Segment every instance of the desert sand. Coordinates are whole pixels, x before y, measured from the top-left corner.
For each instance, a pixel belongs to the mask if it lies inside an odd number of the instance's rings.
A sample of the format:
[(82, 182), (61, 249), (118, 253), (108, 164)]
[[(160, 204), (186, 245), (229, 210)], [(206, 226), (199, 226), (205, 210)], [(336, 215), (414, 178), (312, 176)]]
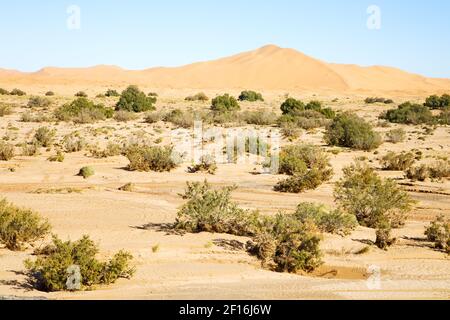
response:
[[(317, 99), (336, 110), (352, 111), (368, 120), (381, 132), (400, 127), (406, 130), (410, 139), (398, 144), (384, 143), (378, 150), (379, 154), (346, 150), (330, 157), (335, 174), (333, 180), (312, 191), (299, 194), (276, 193), (272, 188), (281, 176), (252, 173), (261, 169), (261, 163), (219, 164), (217, 175), (189, 174), (186, 163), (170, 173), (143, 173), (124, 170), (129, 160), (121, 156), (96, 160), (85, 151), (67, 154), (63, 163), (46, 161), (55, 151), (44, 151), (37, 157), (18, 156), (7, 162), (0, 162), (0, 195), (17, 205), (33, 209), (49, 219), (54, 233), (64, 240), (75, 240), (86, 234), (99, 243), (102, 256), (106, 257), (123, 248), (133, 253), (137, 274), (130, 280), (122, 279), (110, 286), (97, 288), (93, 291), (48, 293), (40, 292), (27, 286), (23, 261), (32, 256), (33, 249), (15, 253), (0, 247), (0, 296), (41, 297), (52, 299), (450, 299), (450, 257), (444, 253), (433, 249), (432, 244), (424, 241), (424, 227), (440, 213), (450, 218), (450, 181), (414, 183), (408, 190), (418, 202), (405, 227), (394, 231), (399, 241), (387, 252), (372, 246), (367, 254), (355, 254), (376, 238), (374, 230), (360, 227), (348, 237), (326, 235), (321, 247), (324, 253), (324, 266), (311, 275), (298, 275), (278, 273), (263, 269), (257, 259), (242, 249), (248, 238), (208, 233), (178, 235), (166, 231), (164, 226), (175, 221), (177, 211), (184, 201), (177, 195), (184, 190), (186, 181), (202, 181), (206, 178), (213, 186), (238, 185), (232, 197), (243, 208), (257, 209), (266, 214), (294, 211), (299, 202), (312, 201), (333, 206), (333, 183), (342, 176), (342, 169), (358, 157), (366, 157), (377, 168), (379, 156), (391, 151), (401, 152), (419, 148), (426, 158), (449, 156), (450, 144), (450, 128), (440, 127), (423, 141), (417, 138), (424, 132), (422, 126), (393, 125), (389, 128), (377, 127), (379, 113), (393, 107), (377, 104), (368, 106), (363, 102), (367, 91), (394, 98), (397, 104), (408, 99), (420, 102), (429, 92), (438, 93), (450, 87), (450, 80), (429, 79), (390, 68), (336, 65), (318, 61), (293, 50), (269, 46), (258, 50), (219, 60), (177, 68), (162, 68), (139, 71), (128, 71), (106, 66), (83, 69), (46, 68), (36, 73), (25, 74), (13, 71), (0, 71), (0, 86), (9, 89), (19, 87), (31, 94), (40, 94), (52, 89), (57, 93), (52, 107), (44, 113), (72, 99), (75, 92), (83, 88), (92, 97), (108, 88), (121, 88), (131, 83), (159, 92), (157, 108), (208, 108), (208, 104), (185, 102), (183, 98), (202, 89), (210, 96), (220, 93), (239, 94), (239, 88), (261, 89), (266, 102), (242, 103), (243, 110), (278, 110), (287, 93), (302, 100)], [(128, 137), (133, 134), (143, 134), (155, 139), (163, 137), (163, 144), (167, 144), (173, 126), (165, 123), (145, 124), (142, 118), (124, 124), (111, 119), (91, 125), (26, 123), (19, 121), (29, 97), (0, 96), (0, 102), (15, 104), (14, 113), (0, 118), (0, 136), (7, 136), (17, 143), (29, 138), (37, 127), (48, 125), (57, 129), (57, 140), (76, 130), (91, 143), (103, 146), (109, 141)], [(302, 141), (323, 146), (323, 129), (303, 133)], [(79, 168), (88, 165), (95, 168), (97, 174), (86, 181), (77, 175)], [(381, 287), (371, 287), (373, 265), (381, 269)], [(134, 192), (122, 192), (117, 189), (130, 181), (138, 187)], [(403, 172), (384, 172), (380, 170), (382, 176), (403, 180)], [(113, 107), (116, 98), (93, 99)], [(49, 239), (36, 243), (35, 247), (43, 246)], [(63, 192), (68, 188), (77, 189), (72, 193)], [(160, 249), (154, 253), (151, 248), (157, 245)]]

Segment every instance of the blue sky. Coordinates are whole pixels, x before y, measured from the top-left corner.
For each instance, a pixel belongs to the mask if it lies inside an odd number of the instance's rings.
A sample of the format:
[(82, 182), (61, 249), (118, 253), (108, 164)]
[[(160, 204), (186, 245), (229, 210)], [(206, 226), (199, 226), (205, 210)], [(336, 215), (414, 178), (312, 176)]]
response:
[[(411, 1), (401, 0), (319, 0), (313, 1), (287, 0), (40, 0), (2, 1), (0, 15), (0, 67), (25, 71), (35, 71), (45, 66), (78, 67), (106, 64), (118, 65), (130, 69), (140, 69), (157, 66), (174, 66), (222, 57), (270, 44), (293, 48), (312, 56), (329, 62), (395, 66), (405, 70), (434, 77), (450, 77), (450, 0)], [(374, 3), (381, 8), (381, 30), (371, 30), (367, 28), (367, 8)], [(67, 9), (72, 4), (81, 8), (81, 30), (68, 30), (66, 21), (69, 17)]]

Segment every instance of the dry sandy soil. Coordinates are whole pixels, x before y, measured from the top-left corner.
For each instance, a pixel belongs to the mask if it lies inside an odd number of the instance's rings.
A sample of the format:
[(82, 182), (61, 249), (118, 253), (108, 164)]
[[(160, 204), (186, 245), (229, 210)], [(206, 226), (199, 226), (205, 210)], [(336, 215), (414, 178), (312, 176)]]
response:
[[(272, 187), (282, 177), (274, 175), (254, 175), (252, 171), (261, 169), (261, 164), (220, 164), (216, 175), (188, 174), (186, 163), (170, 173), (147, 173), (131, 172), (124, 169), (129, 162), (123, 156), (95, 160), (86, 151), (67, 154), (64, 163), (50, 162), (46, 159), (56, 151), (42, 151), (41, 155), (34, 157), (18, 156), (7, 162), (0, 162), (0, 195), (17, 205), (37, 210), (52, 223), (54, 233), (63, 239), (75, 240), (86, 234), (99, 243), (102, 256), (106, 257), (123, 248), (133, 253), (137, 272), (131, 280), (122, 279), (113, 285), (86, 292), (70, 293), (44, 293), (28, 288), (25, 281), (23, 261), (30, 256), (33, 250), (17, 253), (0, 248), (0, 296), (41, 297), (53, 299), (423, 299), (450, 299), (450, 256), (432, 249), (432, 244), (425, 241), (424, 227), (440, 213), (450, 217), (450, 181), (417, 183), (410, 189), (412, 197), (419, 201), (404, 228), (394, 231), (399, 241), (387, 252), (372, 246), (367, 254), (355, 254), (376, 238), (374, 230), (360, 227), (350, 236), (343, 238), (326, 234), (321, 246), (324, 253), (324, 266), (312, 275), (283, 274), (264, 270), (257, 259), (229, 244), (244, 243), (249, 239), (226, 235), (209, 233), (176, 235), (165, 232), (164, 225), (175, 221), (177, 210), (184, 201), (177, 195), (184, 190), (186, 181), (201, 181), (206, 179), (215, 186), (236, 184), (238, 188), (232, 197), (244, 208), (258, 209), (267, 214), (294, 210), (299, 202), (312, 201), (333, 205), (333, 184), (342, 174), (342, 168), (358, 157), (366, 157), (377, 167), (377, 159), (389, 151), (418, 149), (423, 152), (425, 161), (432, 161), (434, 157), (450, 155), (450, 127), (440, 127), (423, 141), (417, 138), (424, 135), (422, 126), (392, 126), (388, 129), (378, 126), (376, 130), (382, 132), (398, 127), (404, 127), (411, 139), (399, 144), (384, 143), (378, 150), (379, 154), (343, 150), (337, 155), (330, 154), (335, 173), (334, 179), (315, 190), (296, 195), (273, 192)], [(15, 103), (14, 114), (0, 118), (0, 137), (8, 136), (11, 142), (18, 143), (30, 138), (36, 128), (47, 125), (57, 129), (59, 139), (70, 132), (78, 131), (91, 142), (104, 146), (107, 141), (128, 138), (131, 134), (145, 135), (155, 140), (163, 136), (163, 144), (168, 143), (171, 126), (163, 123), (145, 124), (142, 119), (126, 123), (109, 120), (92, 125), (26, 123), (20, 122), (21, 113), (26, 112), (27, 97), (0, 96), (1, 102)], [(352, 110), (377, 125), (377, 115), (389, 108), (383, 105), (365, 105), (363, 96), (334, 96), (314, 96), (337, 110)], [(193, 103), (184, 102), (183, 97), (196, 92), (185, 90), (159, 90), (158, 108), (185, 108)], [(277, 111), (285, 92), (268, 91), (263, 93), (266, 99), (264, 103), (243, 103), (244, 109), (264, 108)], [(323, 129), (303, 134), (303, 141), (322, 145)], [(371, 287), (371, 265), (381, 268), (381, 288)], [(77, 176), (78, 170), (87, 165), (95, 167), (96, 175), (87, 180)], [(138, 186), (135, 192), (118, 191), (119, 187), (130, 181)], [(68, 95), (53, 97), (55, 106), (74, 98)], [(403, 172), (379, 172), (384, 176), (403, 179)], [(70, 188), (80, 191), (73, 193), (48, 193), (49, 190)], [(35, 94), (42, 93), (43, 88), (30, 86), (22, 88)], [(306, 100), (314, 97), (305, 93), (292, 96)], [(114, 105), (115, 98), (101, 99), (105, 104)], [(90, 88), (91, 92), (101, 93), (102, 88)], [(207, 94), (212, 96), (219, 91), (206, 90)], [(397, 103), (406, 98), (392, 96)], [(154, 253), (151, 248), (157, 245), (160, 249)], [(416, 96), (411, 99), (423, 101), (423, 97)], [(35, 244), (40, 247), (50, 239)], [(237, 95), (236, 89), (227, 91)], [(336, 102), (330, 102), (336, 97), (340, 99)]]

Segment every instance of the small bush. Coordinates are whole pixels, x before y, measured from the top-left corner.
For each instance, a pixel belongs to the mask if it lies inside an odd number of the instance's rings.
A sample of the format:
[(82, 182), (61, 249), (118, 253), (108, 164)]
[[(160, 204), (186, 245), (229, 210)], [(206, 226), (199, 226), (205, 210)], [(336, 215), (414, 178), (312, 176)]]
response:
[(261, 94), (254, 91), (242, 91), (238, 99), (240, 100), (238, 101), (246, 101), (253, 102), (260, 101), (264, 101), (264, 100)]
[(392, 104), (395, 102), (391, 99), (382, 98), (376, 97), (370, 97), (365, 99), (365, 103), (368, 104), (381, 103), (388, 104)]
[(376, 149), (381, 145), (382, 141), (380, 136), (378, 133), (374, 132), (372, 126), (357, 116), (349, 113), (345, 113), (337, 116), (330, 125), (329, 125), (325, 134), (325, 140), (329, 145), (353, 148), (353, 149), (369, 151)]
[(450, 107), (446, 107), (437, 118), (438, 123), (442, 125), (450, 125)]
[(388, 221), (394, 229), (403, 225), (407, 215), (415, 202), (410, 197), (407, 192), (403, 191), (393, 180), (380, 178), (376, 172), (371, 168), (364, 164), (357, 163), (343, 169), (344, 177), (336, 184), (335, 191), (335, 197), (336, 201), (344, 211), (354, 215), (362, 226), (373, 228), (377, 228), (380, 223)]
[(3, 141), (0, 141), (0, 161), (7, 161), (11, 160), (14, 156), (14, 146)]
[(126, 156), (130, 162), (128, 169), (132, 171), (143, 171), (147, 172), (150, 171), (161, 172), (170, 171), (178, 166), (172, 158), (172, 153), (173, 149), (170, 147), (161, 147), (157, 146), (153, 147), (139, 146), (130, 146), (126, 151)]
[(21, 115), (21, 121), (27, 123), (31, 123), (31, 122), (35, 123), (50, 122), (54, 120), (52, 117), (47, 116), (44, 114), (40, 114), (34, 115), (34, 114), (30, 112), (26, 112)]
[(396, 129), (389, 131), (386, 135), (386, 141), (390, 142), (394, 144), (400, 143), (405, 141), (406, 137), (406, 133), (405, 130), (401, 129)]
[(130, 86), (125, 90), (123, 91), (119, 100), (116, 106), (116, 111), (122, 110), (130, 112), (134, 112), (138, 113), (143, 112), (155, 110), (155, 108), (153, 105), (156, 101), (156, 99), (152, 97), (149, 97), (136, 86)]
[(195, 95), (186, 97), (185, 100), (188, 101), (199, 101), (204, 102), (209, 101), (209, 99), (206, 95), (205, 93), (201, 92)]
[(91, 167), (87, 167), (89, 166), (81, 168), (78, 174), (78, 176), (80, 176), (84, 178), (85, 179), (87, 179), (92, 176), (95, 175), (95, 170)]
[(56, 130), (47, 128), (49, 127), (41, 127), (39, 128), (38, 128), (34, 136), (34, 140), (39, 146), (48, 148), (52, 146), (56, 134)]
[(429, 168), (425, 165), (421, 165), (419, 166), (413, 167), (408, 169), (406, 172), (406, 177), (411, 180), (414, 181), (424, 181), (429, 178)]
[[(125, 251), (121, 251), (114, 255), (111, 260), (104, 262), (97, 260), (98, 247), (87, 235), (75, 242), (68, 241), (64, 242), (55, 237), (53, 239), (53, 243), (45, 249), (43, 254), (39, 254), (35, 261), (27, 260), (25, 265), (28, 270), (28, 276), (32, 285), (38, 289), (47, 292), (85, 290), (97, 285), (111, 284), (115, 282), (120, 278), (131, 278), (134, 273), (134, 268), (130, 267), (130, 261), (134, 258), (131, 254)], [(74, 278), (74, 271), (70, 269), (75, 266), (79, 272), (79, 284)]]
[(14, 89), (10, 92), (10, 95), (21, 96), (25, 96), (26, 94), (27, 93), (19, 89), (16, 88)]
[(86, 146), (86, 142), (84, 138), (80, 137), (75, 134), (70, 134), (64, 137), (62, 142), (64, 149), (67, 153), (72, 153), (82, 151)]
[(406, 124), (410, 124), (414, 125), (421, 124), (433, 123), (434, 118), (430, 110), (426, 107), (422, 105), (416, 104), (412, 104), (409, 102), (405, 102), (407, 103), (402, 104), (396, 109), (392, 109), (381, 115), (381, 118), (387, 120), (392, 123)]
[(323, 172), (316, 169), (308, 171), (304, 173), (297, 173), (293, 176), (285, 180), (280, 181), (275, 185), (274, 190), (278, 192), (293, 193), (299, 193), (303, 192), (307, 190), (313, 190), (317, 188), (325, 181), (329, 180), (331, 178), (328, 176), (324, 176)]
[(192, 128), (194, 125), (194, 120), (195, 122), (194, 116), (192, 112), (183, 111), (179, 109), (176, 109), (164, 115), (163, 121), (171, 123), (174, 125), (183, 128)]
[(415, 162), (415, 160), (416, 155), (410, 152), (403, 152), (399, 154), (397, 154), (393, 152), (390, 152), (382, 158), (381, 163), (383, 170), (398, 171), (404, 171), (410, 168)]
[(122, 186), (118, 189), (119, 191), (130, 192), (134, 192), (135, 188), (135, 185), (132, 183), (128, 183)]
[(64, 162), (65, 157), (64, 153), (58, 150), (56, 154), (57, 155), (52, 156), (48, 158), (48, 161), (53, 162)]
[(120, 95), (116, 90), (110, 89), (106, 91), (105, 96), (108, 97), (119, 97)]
[(22, 146), (22, 155), (25, 156), (30, 157), (35, 156), (39, 154), (39, 149), (40, 147), (38, 143), (34, 141), (32, 143), (28, 144), (29, 143), (24, 143)]
[(280, 126), (282, 135), (285, 139), (289, 139), (290, 141), (294, 141), (298, 139), (302, 133), (300, 128), (299, 128), (293, 123), (282, 123)]
[(149, 92), (148, 95), (148, 97), (158, 97), (159, 96), (158, 93), (154, 92)]
[(50, 100), (47, 98), (36, 96), (30, 98), (27, 105), (30, 108), (48, 108), (51, 104), (51, 100)]
[(299, 112), (305, 110), (305, 106), (303, 102), (299, 100), (297, 100), (293, 98), (289, 98), (284, 102), (282, 103), (281, 108), (283, 115), (294, 115)]
[(436, 95), (433, 95), (427, 98), (425, 103), (424, 106), (434, 110), (437, 109), (443, 109), (449, 107), (450, 107), (450, 95), (446, 94), (445, 94), (440, 97)]
[(185, 230), (192, 233), (207, 232), (231, 234), (241, 236), (251, 236), (257, 233), (257, 226), (258, 214), (249, 212), (239, 208), (236, 204), (231, 201), (231, 192), (236, 188), (232, 187), (226, 187), (219, 190), (214, 190), (206, 181), (203, 183), (188, 183), (185, 192), (181, 197), (187, 201), (178, 212), (176, 221), (175, 228)]
[(341, 235), (343, 236), (348, 235), (359, 225), (354, 215), (349, 214), (339, 210), (328, 210), (325, 206), (312, 203), (300, 203), (298, 206), (294, 216), (303, 223), (305, 223), (309, 220), (313, 221), (322, 232)]
[(7, 89), (1, 88), (0, 89), (0, 95), (9, 95), (9, 91), (5, 90)]
[(55, 93), (52, 91), (47, 91), (45, 94), (45, 96), (55, 96)]
[(109, 141), (105, 149), (102, 150), (97, 147), (99, 146), (90, 146), (89, 150), (92, 156), (99, 159), (104, 158), (112, 157), (121, 155), (123, 152), (123, 147), (119, 144)]
[(391, 239), (391, 234), (392, 230), (391, 223), (388, 221), (383, 221), (379, 223), (378, 224), (376, 230), (376, 238), (375, 245), (379, 248), (385, 250), (386, 250), (396, 242), (396, 239), (392, 238)]
[(217, 169), (217, 165), (214, 158), (212, 156), (206, 155), (207, 156), (202, 156), (198, 164), (196, 164), (193, 166), (188, 168), (188, 172), (191, 173), (195, 173), (199, 172), (206, 173), (213, 175), (216, 173)]
[(450, 254), (450, 220), (446, 219), (444, 215), (441, 215), (426, 228), (425, 235), (427, 236), (427, 240), (434, 243), (436, 249), (445, 250)]
[(407, 178), (414, 181), (424, 181), (429, 178), (435, 180), (441, 180), (446, 178), (450, 178), (450, 162), (448, 161), (441, 160), (429, 165), (424, 164), (417, 167), (413, 167), (407, 170), (406, 173)]
[(140, 117), (135, 114), (137, 113), (125, 111), (116, 111), (114, 117), (115, 120), (119, 122), (125, 122), (137, 120)]
[(145, 114), (144, 121), (149, 124), (157, 123), (158, 122), (163, 120), (165, 116), (165, 113), (163, 112), (149, 112)]
[(13, 111), (10, 105), (4, 104), (0, 104), (0, 117), (7, 116), (7, 115), (11, 115), (13, 112)]
[(229, 95), (230, 94), (224, 94), (226, 95), (219, 96), (213, 99), (212, 101), (211, 110), (215, 112), (221, 113), (232, 112), (240, 110), (240, 106), (235, 98)]
[(279, 158), (279, 174), (295, 175), (297, 173), (303, 173), (309, 169), (316, 169), (322, 171), (330, 171), (323, 176), (330, 176), (332, 173), (328, 155), (317, 146), (305, 144), (298, 145), (286, 146), (281, 150)]
[(80, 91), (76, 93), (75, 96), (76, 97), (82, 98), (86, 98), (88, 97), (87, 93), (83, 91)]
[(72, 121), (83, 124), (87, 123), (91, 123), (109, 118), (113, 117), (113, 110), (105, 107), (99, 103), (98, 105), (87, 99), (82, 97), (77, 99), (70, 103), (64, 105), (55, 111), (55, 115), (59, 120), (64, 121)]
[(0, 241), (7, 249), (15, 251), (23, 250), (27, 244), (31, 244), (44, 237), (50, 232), (50, 226), (47, 221), (43, 219), (36, 213), (30, 210), (19, 208), (9, 203), (4, 199), (0, 201)]
[(241, 114), (240, 113), (240, 118), (245, 122), (248, 124), (253, 125), (267, 126), (275, 124), (277, 120), (277, 116), (275, 113), (262, 110), (258, 111), (246, 111)]

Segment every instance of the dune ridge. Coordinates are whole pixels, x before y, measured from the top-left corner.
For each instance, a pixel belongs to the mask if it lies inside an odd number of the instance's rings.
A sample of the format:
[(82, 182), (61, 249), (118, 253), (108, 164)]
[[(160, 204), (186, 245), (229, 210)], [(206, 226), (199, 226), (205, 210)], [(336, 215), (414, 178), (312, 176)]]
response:
[(433, 93), (442, 93), (450, 90), (450, 79), (442, 79), (430, 78), (406, 72), (396, 68), (379, 66), (365, 67), (354, 65), (328, 63), (313, 58), (293, 49), (282, 48), (272, 45), (268, 45), (253, 51), (246, 52), (212, 61), (200, 62), (178, 67), (159, 67), (136, 71), (132, 70), (126, 70), (116, 66), (101, 65), (87, 68), (66, 68), (48, 67), (35, 72), (27, 73), (12, 70), (0, 69), (0, 84), (8, 86), (25, 85), (33, 85), (48, 86), (55, 85), (78, 86), (123, 86), (129, 84), (135, 84), (147, 87), (175, 89), (224, 89), (293, 90), (298, 91), (379, 93), (412, 94), (418, 95)]

